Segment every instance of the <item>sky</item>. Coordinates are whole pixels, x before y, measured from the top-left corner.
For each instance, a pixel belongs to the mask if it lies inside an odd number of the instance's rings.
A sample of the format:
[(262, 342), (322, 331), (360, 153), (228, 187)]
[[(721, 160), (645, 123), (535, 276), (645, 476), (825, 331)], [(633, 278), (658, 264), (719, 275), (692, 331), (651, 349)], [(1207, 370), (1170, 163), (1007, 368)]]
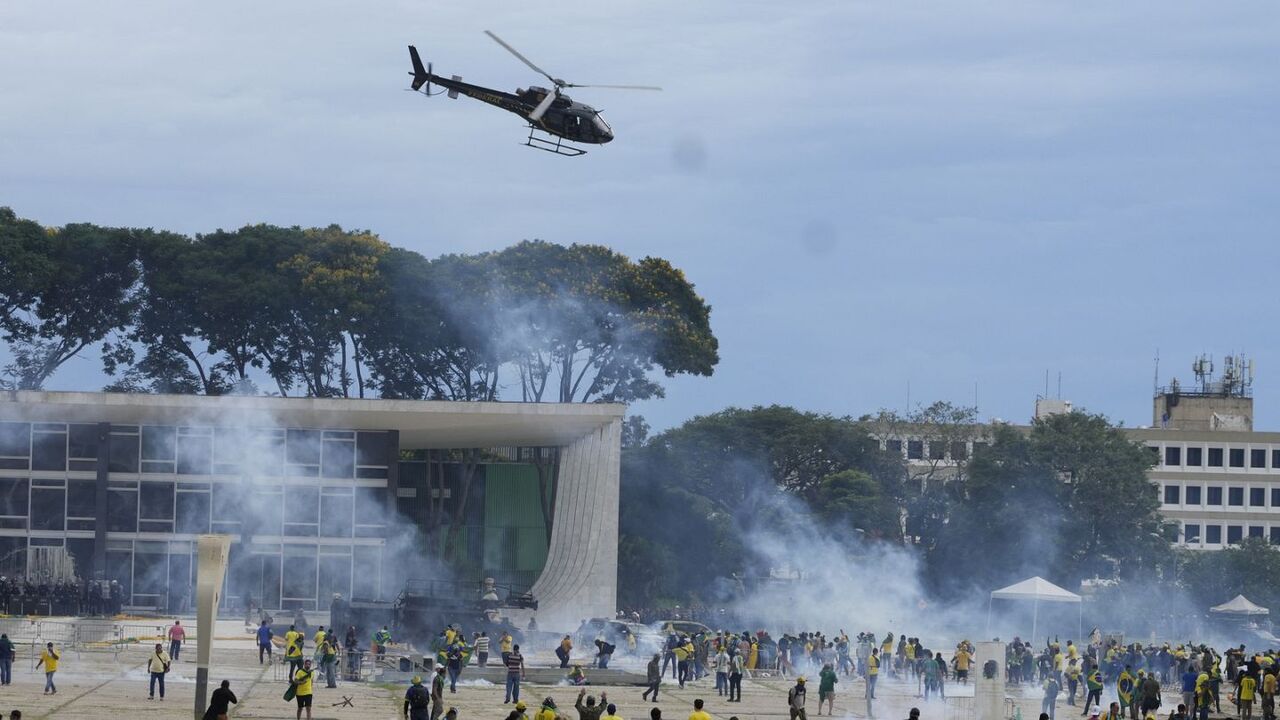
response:
[[(667, 397), (634, 406), (656, 430), (726, 407), (777, 403), (852, 416), (943, 400), (977, 405), (982, 417), (1025, 422), (1044, 388), (1089, 409), (1131, 426), (1150, 424), (1156, 354), (1161, 385), (1176, 376), (1187, 385), (1194, 356), (1245, 352), (1257, 362), (1255, 428), (1280, 430), (1280, 337), (1268, 322), (1279, 268), (1280, 3), (1040, 2), (662, 0), (595, 2), (128, 2), (7, 0), (0, 8), (0, 204), (47, 225), (88, 222), (198, 233), (256, 223), (361, 228), (425, 255), (498, 249), (524, 239), (605, 244), (635, 258), (660, 255), (682, 268), (709, 304), (722, 358), (713, 377), (666, 380)], [(571, 95), (602, 110), (617, 135), (614, 142), (573, 160), (527, 149), (520, 119), (472, 100), (410, 94), (406, 45), (414, 43), (439, 72), (508, 91), (541, 79), (482, 34), (491, 29), (548, 71), (575, 83), (661, 84), (663, 93), (578, 89)], [(50, 389), (98, 389), (106, 382), (93, 355), (72, 362), (50, 381)]]

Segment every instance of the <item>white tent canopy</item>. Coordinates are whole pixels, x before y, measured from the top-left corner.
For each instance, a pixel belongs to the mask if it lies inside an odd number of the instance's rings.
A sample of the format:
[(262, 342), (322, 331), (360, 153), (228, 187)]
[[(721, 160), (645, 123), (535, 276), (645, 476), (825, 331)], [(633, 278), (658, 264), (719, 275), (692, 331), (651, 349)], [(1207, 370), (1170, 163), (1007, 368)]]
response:
[[(993, 600), (1031, 601), (1033, 605), (1033, 624), (1031, 637), (1034, 643), (1038, 628), (1038, 605), (1042, 602), (1073, 603), (1080, 605), (1082, 600), (1080, 596), (1064, 589), (1038, 576), (1036, 576), (991, 592), (988, 607), (988, 633), (990, 628), (991, 604)], [(1082, 609), (1078, 611), (1078, 635), (1081, 629), (1080, 620)]]
[(1210, 612), (1224, 614), (1251, 615), (1269, 615), (1269, 609), (1257, 605), (1250, 601), (1242, 595), (1237, 595), (1235, 598), (1225, 603), (1210, 608)]
[(992, 592), (990, 597), (994, 599), (1038, 601), (1045, 602), (1060, 602), (1081, 603), (1081, 596), (1066, 590), (1040, 577), (1036, 576)]

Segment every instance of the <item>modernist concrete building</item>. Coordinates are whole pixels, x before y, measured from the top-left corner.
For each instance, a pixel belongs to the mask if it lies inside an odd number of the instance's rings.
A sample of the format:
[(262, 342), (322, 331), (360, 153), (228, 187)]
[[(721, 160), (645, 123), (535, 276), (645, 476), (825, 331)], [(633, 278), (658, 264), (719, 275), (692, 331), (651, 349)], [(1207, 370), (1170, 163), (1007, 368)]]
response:
[[(1237, 371), (1235, 383), (1205, 382), (1188, 391), (1175, 383), (1154, 393), (1152, 427), (1126, 429), (1130, 438), (1151, 448), (1155, 464), (1149, 475), (1161, 503), (1161, 514), (1178, 525), (1177, 544), (1191, 548), (1213, 550), (1240, 543), (1244, 538), (1261, 538), (1280, 545), (1280, 432), (1257, 432), (1253, 430), (1253, 399), (1243, 375)], [(881, 447), (902, 454), (913, 474), (945, 482), (962, 462), (990, 439), (985, 426), (976, 426), (965, 436), (941, 441), (907, 429), (896, 436), (881, 438)], [(1059, 400), (1037, 400), (1036, 416), (1071, 411), (1071, 403)]]
[(352, 599), (393, 599), (407, 579), (432, 577), (440, 566), (423, 549), (428, 528), (447, 526), (451, 573), (467, 581), (490, 577), (531, 591), (540, 604), (538, 619), (545, 628), (577, 623), (582, 617), (612, 617), (616, 608), (617, 526), (622, 405), (479, 403), (220, 396), (215, 397), (18, 391), (0, 393), (0, 572), (35, 572), (36, 557), (70, 556), (80, 578), (118, 580), (129, 605), (178, 608), (191, 596), (195, 536), (208, 532), (229, 534), (233, 542), (224, 598), (233, 607), (248, 600), (267, 608), (323, 609), (335, 592)]

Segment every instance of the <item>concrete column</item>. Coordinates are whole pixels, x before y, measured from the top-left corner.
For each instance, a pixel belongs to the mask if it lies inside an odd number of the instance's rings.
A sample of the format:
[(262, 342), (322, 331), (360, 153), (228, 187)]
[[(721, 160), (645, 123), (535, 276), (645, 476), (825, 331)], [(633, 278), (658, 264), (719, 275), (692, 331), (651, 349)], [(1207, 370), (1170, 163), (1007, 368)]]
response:
[(194, 718), (198, 720), (202, 718), (207, 707), (209, 668), (219, 602), (229, 555), (231, 535), (201, 535), (197, 541), (198, 555), (196, 596), (197, 608), (197, 668), (194, 704)]
[(98, 448), (95, 489), (94, 542), (92, 558), (91, 579), (104, 579), (106, 572), (106, 561), (110, 446), (110, 423), (97, 423)]
[(620, 452), (621, 420), (615, 420), (561, 449), (553, 525), (546, 564), (531, 592), (540, 605), (537, 614), (539, 626), (546, 630), (572, 630), (584, 619), (596, 617), (613, 618), (616, 613)]
[[(977, 720), (1004, 720), (1004, 712), (1006, 669), (1006, 645), (1001, 642), (980, 642), (975, 644), (975, 654), (970, 671), (975, 687), (975, 716)], [(995, 663), (995, 670), (992, 677), (988, 677), (987, 664), (990, 660)]]

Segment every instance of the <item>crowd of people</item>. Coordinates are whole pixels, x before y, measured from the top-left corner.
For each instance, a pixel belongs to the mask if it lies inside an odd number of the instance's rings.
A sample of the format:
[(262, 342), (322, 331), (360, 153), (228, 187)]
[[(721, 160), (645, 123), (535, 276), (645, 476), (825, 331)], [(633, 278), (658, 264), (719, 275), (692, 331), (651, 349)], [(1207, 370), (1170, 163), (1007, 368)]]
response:
[(124, 599), (123, 587), (116, 581), (82, 580), (67, 581), (44, 578), (23, 578), (0, 576), (0, 614), (11, 615), (76, 616), (108, 616), (120, 614)]

